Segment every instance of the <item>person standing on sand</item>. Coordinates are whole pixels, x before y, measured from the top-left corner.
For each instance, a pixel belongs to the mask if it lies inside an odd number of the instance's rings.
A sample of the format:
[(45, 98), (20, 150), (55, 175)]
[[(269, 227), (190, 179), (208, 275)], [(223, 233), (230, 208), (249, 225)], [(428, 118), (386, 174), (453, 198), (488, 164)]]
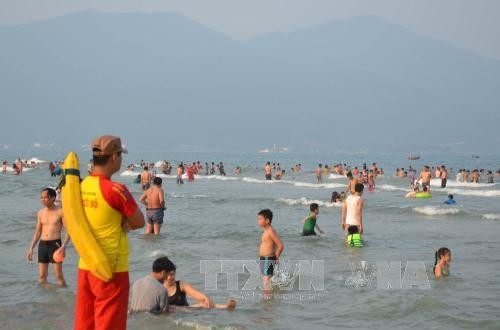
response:
[(99, 246), (107, 257), (114, 276), (107, 282), (103, 281), (92, 274), (84, 259), (80, 258), (78, 268), (78, 282), (76, 296), (76, 304), (74, 329), (126, 329), (130, 283), (129, 278), (129, 260), (130, 249), (126, 231), (142, 228), (144, 224), (144, 217), (131, 194), (125, 185), (111, 181), (112, 175), (120, 170), (122, 163), (122, 154), (127, 150), (123, 148), (119, 137), (104, 135), (94, 139), (91, 146), (94, 163), (94, 171), (81, 182), (81, 192), (84, 211), (90, 227)]
[(162, 188), (162, 179), (159, 177), (155, 177), (153, 180), (153, 186), (143, 193), (143, 194), (140, 198), (140, 202), (146, 205), (146, 229), (145, 233), (148, 234), (154, 233), (156, 235), (160, 234), (161, 225), (163, 224), (165, 205), (164, 191)]
[(63, 244), (61, 240), (63, 225), (63, 213), (61, 208), (55, 205), (56, 195), (56, 191), (51, 188), (44, 188), (41, 193), (40, 198), (44, 208), (38, 211), (37, 218), (37, 223), (31, 244), (27, 256), (28, 261), (32, 261), (34, 248), (38, 241), (38, 249), (39, 277), (39, 283), (43, 285), (47, 284), (48, 264), (52, 263), (58, 287), (66, 287), (66, 283), (62, 271), (62, 263), (54, 261), (53, 256), (56, 251), (62, 249), (62, 256), (64, 257), (66, 247), (69, 241), (69, 236), (67, 234)]

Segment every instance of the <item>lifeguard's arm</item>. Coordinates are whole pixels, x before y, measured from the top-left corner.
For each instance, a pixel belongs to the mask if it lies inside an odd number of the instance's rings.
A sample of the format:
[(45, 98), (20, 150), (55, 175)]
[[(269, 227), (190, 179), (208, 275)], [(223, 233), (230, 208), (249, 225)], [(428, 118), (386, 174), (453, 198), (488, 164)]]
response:
[(277, 234), (274, 230), (274, 229), (270, 231), (270, 237), (276, 245), (276, 259), (279, 259), (284, 247), (282, 242), (278, 235)]
[(345, 229), (346, 221), (347, 209), (347, 205), (345, 201), (344, 201), (342, 205), (341, 218), (341, 225), (342, 229)]
[(130, 229), (134, 230), (137, 229), (144, 227), (145, 223), (144, 216), (142, 212), (138, 206), (136, 209), (136, 210), (131, 216), (127, 217), (128, 223), (130, 227)]
[(192, 287), (189, 283), (182, 281), (180, 283), (181, 291), (183, 291), (190, 297), (194, 299), (199, 303), (204, 304), (202, 305), (206, 308), (214, 307), (212, 302), (208, 296)]
[(29, 261), (33, 261), (32, 260), (33, 251), (34, 247), (39, 240), (41, 235), (42, 224), (41, 223), (40, 216), (38, 213), (37, 218), (37, 223), (34, 232), (33, 238), (30, 246), (28, 251), (27, 258)]
[(165, 208), (165, 204), (164, 191), (163, 189), (160, 189), (159, 195), (159, 199), (161, 207), (164, 208)]

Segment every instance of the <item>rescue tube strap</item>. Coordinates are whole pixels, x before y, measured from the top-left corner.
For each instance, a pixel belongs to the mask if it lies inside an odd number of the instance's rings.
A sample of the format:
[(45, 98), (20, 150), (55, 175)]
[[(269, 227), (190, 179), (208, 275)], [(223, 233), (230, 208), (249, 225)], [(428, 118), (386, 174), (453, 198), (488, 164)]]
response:
[(72, 175), (80, 177), (80, 171), (78, 169), (74, 169), (70, 168), (68, 169), (64, 169), (63, 171), (64, 175)]

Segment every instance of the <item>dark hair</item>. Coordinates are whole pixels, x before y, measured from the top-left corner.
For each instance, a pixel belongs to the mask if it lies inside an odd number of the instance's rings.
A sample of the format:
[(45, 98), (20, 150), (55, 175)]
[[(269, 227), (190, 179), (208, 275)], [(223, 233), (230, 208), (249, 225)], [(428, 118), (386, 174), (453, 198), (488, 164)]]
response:
[(311, 203), (310, 206), (310, 211), (313, 212), (319, 209), (319, 205), (316, 203)]
[(177, 270), (175, 264), (166, 257), (161, 257), (153, 261), (152, 270), (153, 272), (158, 273), (164, 271), (169, 272)]
[(149, 168), (148, 166), (144, 166), (144, 170), (146, 171), (150, 169)]
[(453, 199), (454, 198), (452, 194), (449, 194), (448, 197), (449, 199)]
[(106, 165), (111, 157), (113, 155), (105, 155), (101, 156), (93, 155), (93, 161), (94, 165), (101, 166)]
[(347, 174), (348, 179), (349, 178), (352, 178), (353, 176), (352, 172), (349, 171)]
[(158, 185), (158, 186), (162, 184), (162, 179), (159, 177), (154, 177), (153, 182), (154, 185)]
[(355, 187), (354, 188), (355, 192), (361, 193), (363, 191), (364, 187), (365, 186), (361, 183), (356, 183)]
[(435, 269), (438, 262), (441, 258), (442, 257), (447, 254), (450, 253), (450, 249), (449, 249), (445, 247), (440, 247), (435, 253), (435, 262), (433, 270), (434, 275), (435, 273)]
[(348, 230), (348, 234), (350, 235), (358, 233), (358, 226), (350, 225), (352, 226), (349, 226), (347, 230)]
[(271, 224), (272, 222), (273, 214), (271, 210), (267, 209), (263, 209), (257, 214), (261, 216), (262, 216), (266, 219), (268, 219)]
[(51, 198), (56, 198), (57, 194), (55, 190), (53, 188), (47, 187), (48, 188), (44, 188), (41, 192), (41, 193), (46, 192), (47, 192), (47, 195)]
[(423, 189), (424, 192), (428, 192), (428, 187), (426, 186), (424, 186)]

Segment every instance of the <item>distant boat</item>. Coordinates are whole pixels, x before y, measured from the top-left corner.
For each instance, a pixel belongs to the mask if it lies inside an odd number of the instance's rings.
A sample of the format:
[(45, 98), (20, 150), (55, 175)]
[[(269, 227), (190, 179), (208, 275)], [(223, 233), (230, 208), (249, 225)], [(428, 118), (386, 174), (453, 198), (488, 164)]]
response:
[(271, 151), (267, 148), (262, 149), (258, 150), (258, 153), (268, 153)]
[(479, 155), (475, 154), (474, 155), (473, 153), (472, 158), (476, 159), (480, 158)]
[(418, 155), (412, 155), (410, 152), (410, 155), (406, 158), (409, 160), (419, 160), (420, 158), (420, 156)]

